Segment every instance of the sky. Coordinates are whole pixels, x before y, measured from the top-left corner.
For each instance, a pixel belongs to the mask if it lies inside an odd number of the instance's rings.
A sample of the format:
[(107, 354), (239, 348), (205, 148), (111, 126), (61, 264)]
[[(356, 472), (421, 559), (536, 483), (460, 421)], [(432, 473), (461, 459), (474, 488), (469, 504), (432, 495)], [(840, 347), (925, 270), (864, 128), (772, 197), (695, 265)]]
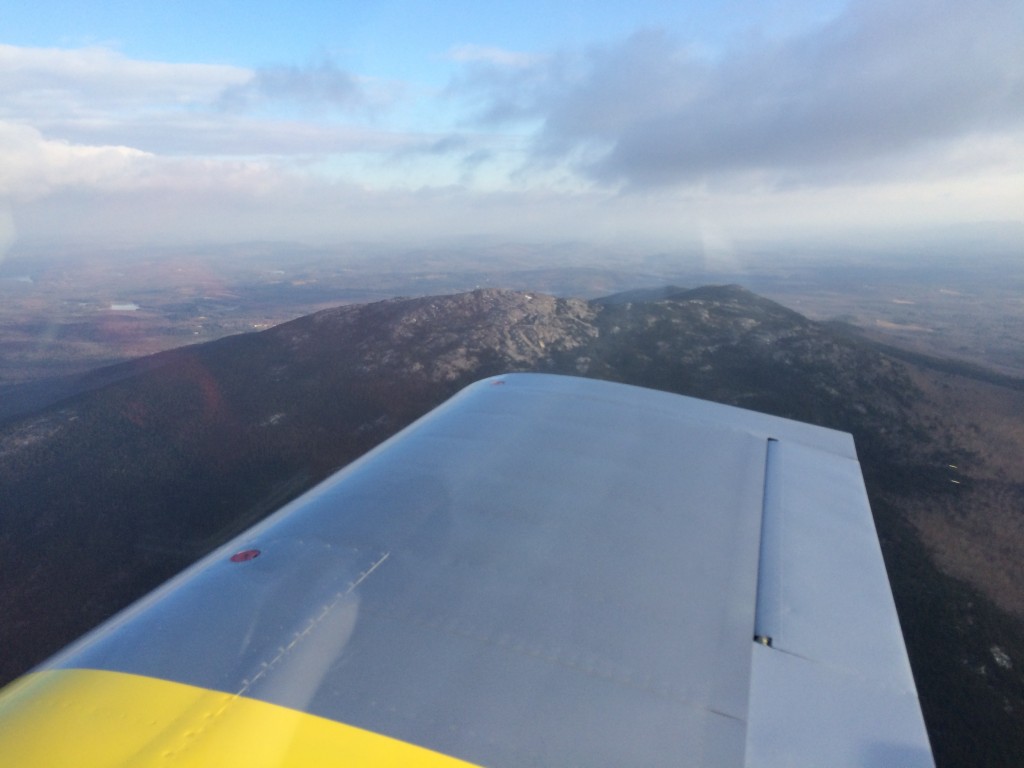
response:
[(528, 241), (573, 241), (667, 247), (696, 242), (772, 242), (1024, 222), (1024, 4), (1017, 0), (712, 0), (479, 3), (454, 0), (380, 2), (175, 0), (92, 3), (15, 0), (0, 24), (0, 249), (37, 244), (67, 248), (277, 240), (321, 244), (360, 241), (408, 243), (480, 238)]

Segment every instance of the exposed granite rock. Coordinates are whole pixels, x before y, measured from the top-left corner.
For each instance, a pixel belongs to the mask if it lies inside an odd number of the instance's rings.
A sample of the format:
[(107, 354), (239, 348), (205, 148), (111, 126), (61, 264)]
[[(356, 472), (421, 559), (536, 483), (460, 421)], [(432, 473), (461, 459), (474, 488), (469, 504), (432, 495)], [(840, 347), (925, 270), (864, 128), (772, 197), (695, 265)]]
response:
[[(499, 360), (508, 367), (520, 369), (533, 367), (550, 358), (552, 353), (575, 349), (591, 340), (598, 332), (593, 322), (596, 312), (587, 302), (576, 299), (560, 299), (547, 295), (488, 289), (463, 294), (415, 299), (395, 299), (367, 305), (341, 307), (312, 315), (312, 326), (319, 340), (326, 334), (355, 339), (355, 349), (360, 365), (369, 371), (394, 370), (421, 375), (434, 382), (453, 381), (489, 362)], [(313, 337), (313, 332), (304, 330), (294, 336), (295, 342)], [(280, 327), (279, 333), (293, 333), (292, 323)]]

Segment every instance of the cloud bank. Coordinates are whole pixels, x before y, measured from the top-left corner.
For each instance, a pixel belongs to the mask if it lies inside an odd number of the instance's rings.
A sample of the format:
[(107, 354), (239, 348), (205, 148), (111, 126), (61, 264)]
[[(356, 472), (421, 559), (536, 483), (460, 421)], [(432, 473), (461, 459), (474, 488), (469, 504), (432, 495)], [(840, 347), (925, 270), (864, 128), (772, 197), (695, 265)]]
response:
[(824, 27), (786, 42), (753, 39), (745, 49), (714, 62), (700, 57), (662, 30), (639, 31), (618, 44), (593, 48), (573, 59), (555, 58), (513, 69), (480, 63), (456, 85), (475, 98), (481, 125), (533, 120), (540, 123), (531, 154), (538, 163), (572, 159), (575, 169), (598, 183), (624, 183), (639, 188), (696, 183), (753, 173), (770, 182), (829, 183), (829, 179), (880, 173), (880, 164), (912, 160), (919, 152), (948, 153), (953, 144), (986, 135), (1020, 135), (1024, 119), (1024, 7), (1014, 0), (981, 0), (970, 7), (948, 0), (885, 3), (869, 0), (852, 3), (844, 13)]

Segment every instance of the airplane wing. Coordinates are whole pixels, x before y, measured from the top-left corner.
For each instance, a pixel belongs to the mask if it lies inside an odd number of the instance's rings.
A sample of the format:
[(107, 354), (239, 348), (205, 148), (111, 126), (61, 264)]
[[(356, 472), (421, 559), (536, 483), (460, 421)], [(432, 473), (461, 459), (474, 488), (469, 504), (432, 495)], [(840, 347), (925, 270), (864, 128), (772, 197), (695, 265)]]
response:
[(846, 434), (709, 402), (617, 384), (548, 375), (514, 374), (479, 382), (110, 621), (0, 694), (0, 755), (16, 766), (333, 766), (337, 765), (616, 766), (933, 766), (933, 762), (852, 439)]

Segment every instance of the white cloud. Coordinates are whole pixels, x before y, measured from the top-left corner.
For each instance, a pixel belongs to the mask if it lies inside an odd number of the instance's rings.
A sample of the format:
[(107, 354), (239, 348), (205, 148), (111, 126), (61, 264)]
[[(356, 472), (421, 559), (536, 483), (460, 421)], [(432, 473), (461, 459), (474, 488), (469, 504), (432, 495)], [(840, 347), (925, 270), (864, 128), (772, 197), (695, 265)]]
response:
[(157, 154), (238, 155), (282, 154), (291, 155), (357, 151), (390, 151), (408, 141), (386, 131), (361, 129), (358, 122), (339, 123), (329, 118), (337, 110), (362, 109), (371, 115), (394, 96), (394, 87), (354, 77), (327, 62), (311, 67), (274, 67), (257, 70), (217, 65), (168, 63), (133, 60), (109, 49), (93, 48), (72, 50), (29, 48), (0, 45), (0, 119), (34, 128), (48, 139), (78, 145), (123, 146)]
[(174, 113), (163, 115), (144, 115), (116, 120), (70, 121), (52, 121), (41, 124), (46, 133), (61, 136), (78, 144), (92, 145), (118, 142), (156, 154), (179, 156), (266, 156), (306, 158), (337, 153), (384, 153), (398, 150), (422, 140), (420, 136), (344, 123), (232, 114)]
[(0, 121), (0, 199), (27, 200), (46, 194), (56, 188), (71, 186), (104, 186), (133, 174), (136, 162), (151, 157), (145, 153), (125, 146), (76, 146), (64, 141), (46, 139), (36, 130), (30, 127)]
[(226, 88), (246, 82), (252, 75), (251, 70), (225, 65), (185, 64), (135, 60), (106, 48), (61, 49), (20, 47), (0, 44), (0, 91), (5, 94), (0, 106), (0, 116), (30, 119), (54, 115), (107, 113), (118, 110), (142, 108), (151, 109), (156, 105), (183, 106), (211, 103)]

